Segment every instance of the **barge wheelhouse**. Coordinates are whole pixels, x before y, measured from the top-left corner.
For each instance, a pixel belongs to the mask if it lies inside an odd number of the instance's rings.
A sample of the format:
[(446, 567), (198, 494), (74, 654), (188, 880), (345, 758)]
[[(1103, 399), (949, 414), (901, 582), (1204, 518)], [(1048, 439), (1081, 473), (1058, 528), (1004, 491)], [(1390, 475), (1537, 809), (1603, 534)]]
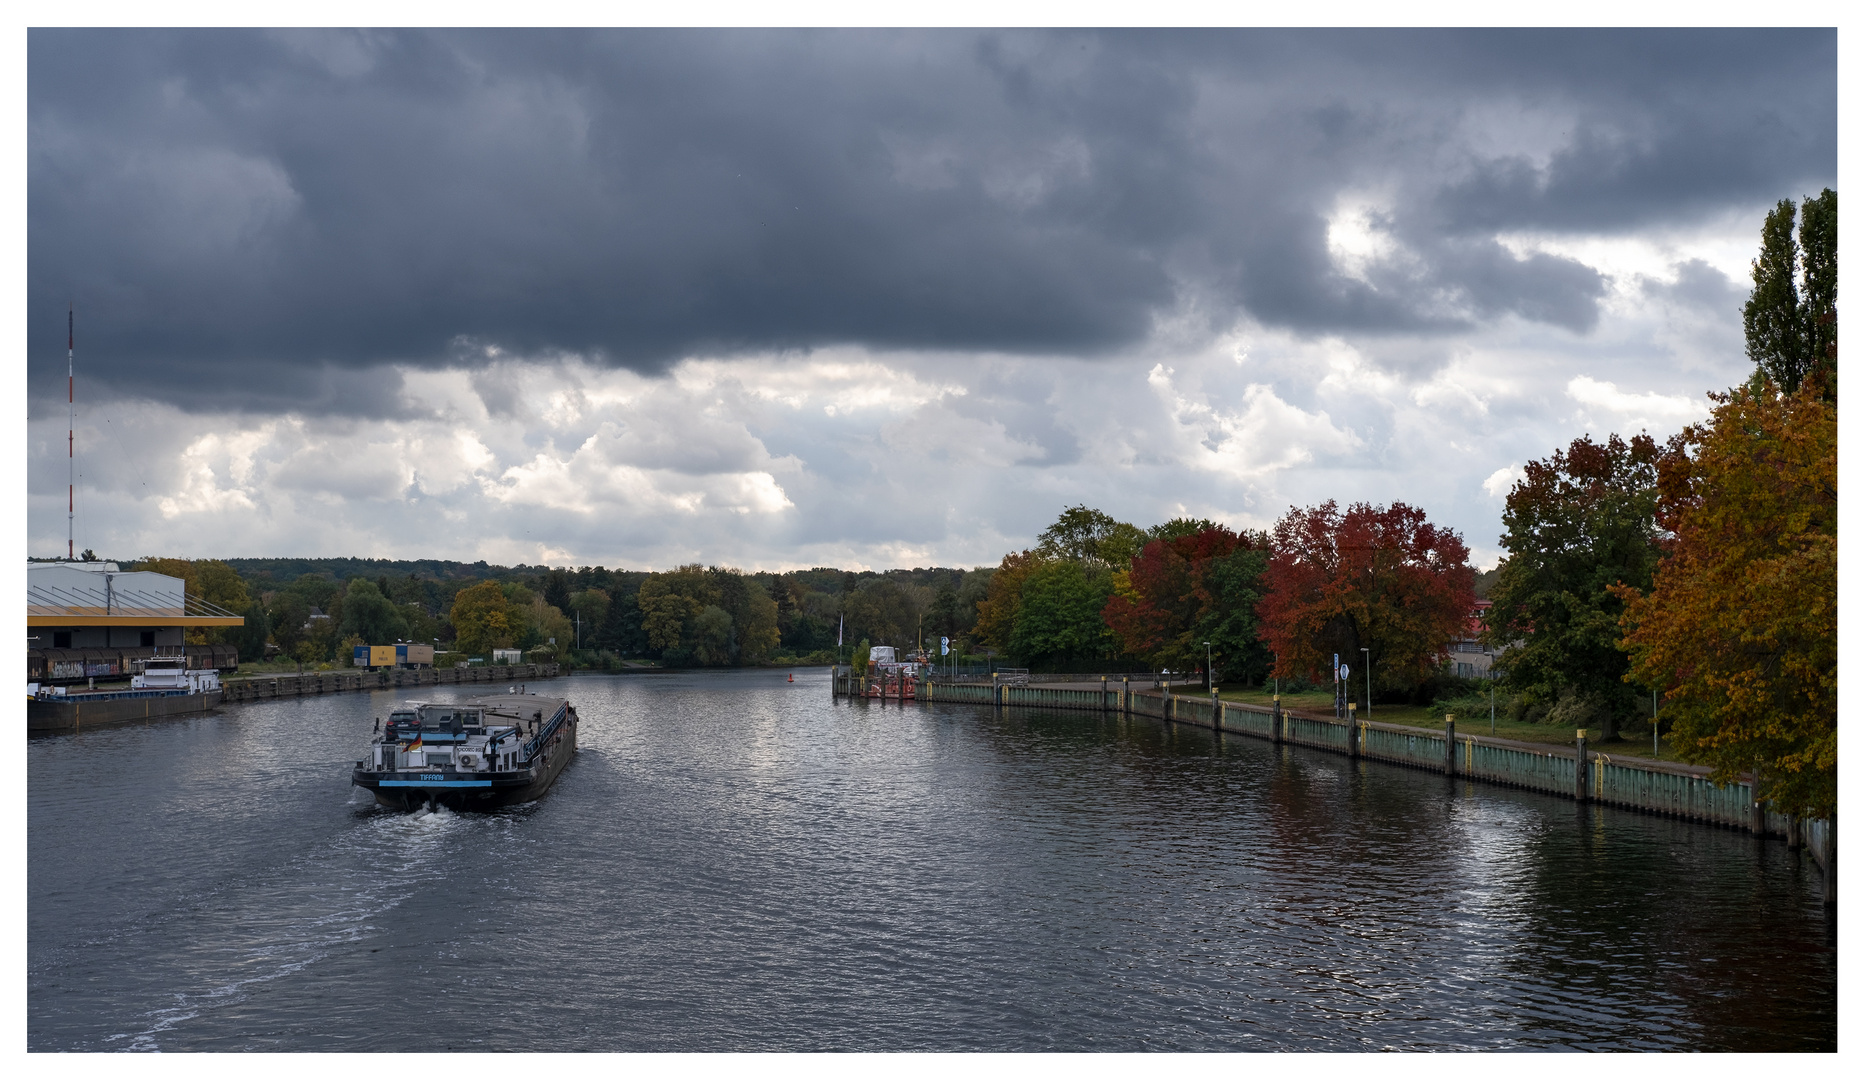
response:
[(351, 782), (372, 792), (381, 805), (405, 809), (429, 803), (464, 809), (490, 808), (535, 800), (548, 789), (575, 753), (578, 717), (566, 699), (514, 693), (445, 703), (406, 702), (397, 706), (370, 745), (369, 756), (356, 763)]

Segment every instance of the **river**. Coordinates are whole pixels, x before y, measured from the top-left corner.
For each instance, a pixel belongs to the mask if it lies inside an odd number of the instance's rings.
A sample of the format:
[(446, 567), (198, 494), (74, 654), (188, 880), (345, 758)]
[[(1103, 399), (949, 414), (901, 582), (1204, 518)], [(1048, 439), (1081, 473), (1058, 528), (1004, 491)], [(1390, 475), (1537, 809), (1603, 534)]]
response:
[[(1060, 711), (831, 702), (825, 670), (577, 677), (532, 685), (571, 698), (581, 716), (580, 751), (551, 792), (535, 803), (489, 814), (388, 812), (348, 785), (348, 771), (396, 695), (353, 693), (230, 707), (199, 717), (29, 741), (28, 1045), (31, 1050), (599, 1050), (1833, 1050), (1836, 1045), (1836, 927), (1820, 904), (1818, 869), (1803, 856), (1741, 834), (1185, 727)], [(476, 687), (438, 687), (431, 700), (475, 696)]]

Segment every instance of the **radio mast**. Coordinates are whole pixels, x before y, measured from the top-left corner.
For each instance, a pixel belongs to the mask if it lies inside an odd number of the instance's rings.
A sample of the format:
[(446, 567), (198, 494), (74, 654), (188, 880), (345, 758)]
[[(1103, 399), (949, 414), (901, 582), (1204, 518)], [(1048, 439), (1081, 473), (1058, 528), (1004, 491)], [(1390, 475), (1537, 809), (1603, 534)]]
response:
[(75, 511), (75, 408), (73, 357), (75, 338), (75, 304), (68, 311), (68, 562), (75, 559), (74, 529)]

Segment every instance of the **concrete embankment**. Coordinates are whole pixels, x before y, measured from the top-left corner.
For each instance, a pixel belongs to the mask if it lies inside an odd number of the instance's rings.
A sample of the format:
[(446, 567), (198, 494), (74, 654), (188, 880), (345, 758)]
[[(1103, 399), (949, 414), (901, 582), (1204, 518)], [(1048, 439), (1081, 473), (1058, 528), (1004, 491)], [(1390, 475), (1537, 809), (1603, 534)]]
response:
[(559, 664), (521, 664), (460, 668), (309, 672), (297, 675), (255, 676), (228, 679), (223, 684), (222, 705), (347, 691), (390, 689), (440, 685), (520, 682), (554, 677), (559, 674)]
[[(879, 700), (967, 703), (1080, 710), (1152, 718), (1442, 773), (1449, 778), (1517, 787), (1574, 799), (1746, 830), (1760, 838), (1779, 837), (1795, 848), (1804, 847), (1824, 872), (1826, 897), (1832, 901), (1836, 840), (1831, 820), (1796, 818), (1774, 812), (1765, 801), (1756, 799), (1751, 777), (1717, 786), (1704, 767), (1619, 757), (1591, 749), (1583, 738), (1571, 746), (1555, 746), (1459, 733), (1449, 722), (1441, 732), (1368, 721), (1344, 721), (1286, 710), (1218, 700), (1217, 696), (1132, 688), (1130, 682), (1107, 680), (1100, 689), (1013, 685), (1004, 683), (919, 681), (906, 690), (889, 681)], [(843, 668), (832, 673), (832, 694), (837, 697), (872, 697), (874, 683)]]

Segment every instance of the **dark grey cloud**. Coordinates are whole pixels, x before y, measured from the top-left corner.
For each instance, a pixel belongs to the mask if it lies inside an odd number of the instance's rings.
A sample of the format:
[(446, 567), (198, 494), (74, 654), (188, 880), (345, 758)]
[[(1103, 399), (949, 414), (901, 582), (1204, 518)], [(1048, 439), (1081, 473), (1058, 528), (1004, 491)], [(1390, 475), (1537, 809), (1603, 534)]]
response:
[[(389, 408), (394, 394), (337, 388), (386, 364), (440, 365), (486, 354), (574, 352), (646, 371), (693, 352), (801, 348), (834, 343), (1092, 356), (1139, 340), (1190, 296), (1214, 323), (1241, 314), (1306, 332), (1447, 333), (1507, 313), (1583, 332), (1595, 321), (1600, 277), (1571, 259), (1511, 256), (1493, 237), (1508, 230), (1635, 231), (1816, 188), (1836, 176), (1836, 43), (1832, 31), (1650, 31), (1646, 32), (420, 32), (32, 31), (29, 36), (29, 323), (35, 375), (57, 358), (67, 300), (79, 302), (86, 368), (127, 392), (258, 409)], [(1343, 193), (1385, 191), (1385, 226), (1409, 259), (1348, 277), (1329, 256), (1326, 218)], [(1547, 159), (1514, 145), (1509, 107), (1554, 124)], [(1487, 136), (1470, 117), (1502, 107)]]

